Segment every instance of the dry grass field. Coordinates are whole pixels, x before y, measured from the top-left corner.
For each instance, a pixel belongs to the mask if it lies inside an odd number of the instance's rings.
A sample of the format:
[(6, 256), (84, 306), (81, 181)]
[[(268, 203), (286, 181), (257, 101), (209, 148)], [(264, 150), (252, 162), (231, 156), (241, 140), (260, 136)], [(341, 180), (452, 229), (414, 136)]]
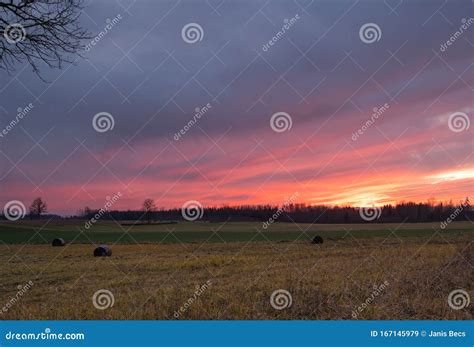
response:
[[(93, 245), (74, 244), (63, 247), (52, 247), (48, 245), (0, 245), (0, 305), (6, 305), (16, 294), (19, 288), (31, 280), (33, 284), (11, 307), (0, 312), (0, 319), (337, 319), (354, 319), (353, 311), (371, 297), (375, 287), (388, 283), (357, 315), (356, 319), (473, 319), (473, 304), (461, 310), (452, 310), (447, 303), (448, 293), (461, 287), (472, 295), (474, 289), (473, 280), (474, 249), (472, 232), (429, 237), (373, 237), (326, 239), (323, 245), (313, 245), (301, 240), (290, 241), (234, 242), (114, 245), (112, 258), (95, 258), (91, 256)], [(269, 298), (276, 289), (286, 289), (292, 296), (292, 305), (281, 310), (273, 309)], [(102, 288), (113, 292), (114, 305), (104, 310), (95, 309), (92, 300), (93, 294)], [(196, 289), (210, 282), (197, 296)], [(177, 313), (191, 299), (191, 303)]]

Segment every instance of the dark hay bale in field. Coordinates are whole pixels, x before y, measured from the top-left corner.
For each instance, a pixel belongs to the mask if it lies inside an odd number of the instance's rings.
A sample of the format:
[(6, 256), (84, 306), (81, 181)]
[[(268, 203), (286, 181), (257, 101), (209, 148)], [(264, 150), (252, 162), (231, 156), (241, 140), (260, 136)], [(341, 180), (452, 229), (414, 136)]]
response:
[(315, 236), (312, 241), (312, 244), (323, 244), (323, 238), (319, 236)]
[(93, 254), (94, 254), (95, 257), (104, 256), (110, 256), (112, 255), (112, 251), (109, 246), (105, 245), (101, 245), (95, 249)]
[(55, 247), (65, 246), (66, 243), (64, 239), (60, 238), (55, 238), (52, 242), (52, 246)]

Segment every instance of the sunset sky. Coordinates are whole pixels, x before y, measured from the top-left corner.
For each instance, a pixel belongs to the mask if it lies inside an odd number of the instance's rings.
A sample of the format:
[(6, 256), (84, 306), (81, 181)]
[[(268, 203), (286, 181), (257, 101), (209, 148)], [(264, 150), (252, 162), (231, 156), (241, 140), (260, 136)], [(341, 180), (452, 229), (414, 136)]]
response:
[[(16, 118), (18, 108), (33, 107), (19, 122), (0, 137), (0, 207), (12, 200), (21, 200), (26, 206), (39, 195), (48, 203), (49, 212), (68, 215), (85, 206), (101, 208), (109, 195), (123, 193), (113, 209), (138, 209), (145, 198), (153, 198), (159, 207), (181, 207), (187, 200), (196, 200), (205, 206), (280, 203), (298, 191), (297, 203), (365, 206), (404, 201), (459, 201), (474, 192), (474, 123), (454, 132), (449, 119), (454, 114), (462, 114), (461, 120), (472, 123), (474, 111), (474, 22), (444, 49), (440, 49), (474, 14), (474, 3), (470, 1), (288, 1), (139, 1), (127, 3), (90, 1), (81, 18), (94, 37), (115, 17), (115, 24), (79, 57), (75, 65), (65, 65), (61, 71), (42, 67), (41, 74), (49, 83), (42, 82), (27, 65), (21, 65), (10, 75), (0, 69), (0, 133)], [(114, 128), (104, 132), (94, 130), (93, 117), (100, 112), (110, 113), (114, 120)], [(291, 118), (291, 128), (281, 132), (272, 130), (271, 119), (276, 112), (286, 112)], [(380, 29), (378, 40), (368, 44), (360, 38), (360, 28), (367, 23), (375, 23)], [(201, 25), (200, 41), (189, 43), (182, 38), (182, 30), (189, 22)], [(194, 118), (196, 107), (208, 109), (177, 141), (174, 136)], [(262, 48), (293, 18), (292, 25), (267, 49)], [(388, 106), (367, 128), (375, 108), (379, 109)]]

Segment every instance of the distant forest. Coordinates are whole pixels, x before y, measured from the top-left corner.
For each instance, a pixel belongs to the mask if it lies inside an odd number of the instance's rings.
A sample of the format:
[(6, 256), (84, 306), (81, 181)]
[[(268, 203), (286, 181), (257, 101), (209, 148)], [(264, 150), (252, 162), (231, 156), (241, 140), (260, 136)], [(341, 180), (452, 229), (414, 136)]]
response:
[[(448, 223), (452, 221), (474, 221), (474, 211), (470, 204), (469, 197), (457, 204), (449, 203), (436, 203), (431, 202), (425, 203), (404, 202), (394, 205), (388, 204), (383, 206), (362, 208), (354, 207), (330, 206), (319, 206), (289, 203), (281, 206), (269, 205), (249, 205), (214, 207), (206, 207), (201, 210), (190, 212), (200, 216), (197, 220), (210, 222), (239, 221), (248, 221), (268, 223), (283, 222), (336, 224), (355, 223), (441, 222)], [(151, 199), (146, 199), (142, 209), (125, 211), (111, 210), (106, 208), (98, 209), (85, 208), (78, 211), (76, 215), (66, 217), (35, 211), (30, 208), (30, 213), (25, 215), (24, 219), (93, 219), (125, 221), (132, 221), (140, 223), (179, 221), (186, 220), (184, 211), (180, 208), (168, 209), (157, 209)], [(4, 215), (0, 215), (0, 219), (6, 219)]]
[[(303, 204), (290, 204), (282, 206), (262, 205), (246, 205), (230, 207), (207, 207), (202, 209), (202, 216), (199, 220), (212, 222), (235, 221), (253, 221), (266, 222), (270, 220), (274, 222), (323, 223), (386, 223), (409, 222), (442, 222), (447, 220), (466, 221), (474, 221), (474, 212), (471, 208), (469, 200), (467, 197), (466, 200), (456, 205), (452, 203), (443, 204), (423, 203), (414, 203), (410, 202), (363, 209), (355, 207), (321, 206), (314, 206)], [(123, 211), (101, 211), (101, 219), (129, 220), (146, 222), (173, 221), (185, 220), (182, 209), (174, 209)], [(77, 217), (85, 219), (93, 218), (101, 210), (92, 210), (87, 208), (79, 212)]]

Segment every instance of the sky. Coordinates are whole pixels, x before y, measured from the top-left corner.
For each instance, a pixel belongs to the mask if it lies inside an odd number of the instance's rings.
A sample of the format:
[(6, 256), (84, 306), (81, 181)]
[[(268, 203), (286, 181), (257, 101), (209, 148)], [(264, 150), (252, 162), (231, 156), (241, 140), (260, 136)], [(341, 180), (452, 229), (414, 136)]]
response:
[[(17, 199), (27, 205), (39, 195), (47, 202), (50, 213), (69, 215), (84, 207), (99, 208), (120, 191), (121, 195), (113, 209), (139, 209), (144, 199), (152, 197), (159, 208), (180, 207), (192, 199), (206, 206), (249, 204), (280, 204), (297, 193), (296, 203), (365, 206), (411, 201), (458, 201), (472, 195), (474, 186), (473, 125), (474, 4), (471, 0), (434, 1), (285, 1), (227, 0), (161, 1), (141, 0), (133, 1), (86, 1), (81, 20), (94, 38), (73, 65), (66, 65), (60, 70), (41, 68), (43, 82), (27, 65), (17, 65), (13, 73), (0, 72), (0, 206)], [(18, 109), (29, 109), (13, 127), (8, 125), (17, 117)]]

